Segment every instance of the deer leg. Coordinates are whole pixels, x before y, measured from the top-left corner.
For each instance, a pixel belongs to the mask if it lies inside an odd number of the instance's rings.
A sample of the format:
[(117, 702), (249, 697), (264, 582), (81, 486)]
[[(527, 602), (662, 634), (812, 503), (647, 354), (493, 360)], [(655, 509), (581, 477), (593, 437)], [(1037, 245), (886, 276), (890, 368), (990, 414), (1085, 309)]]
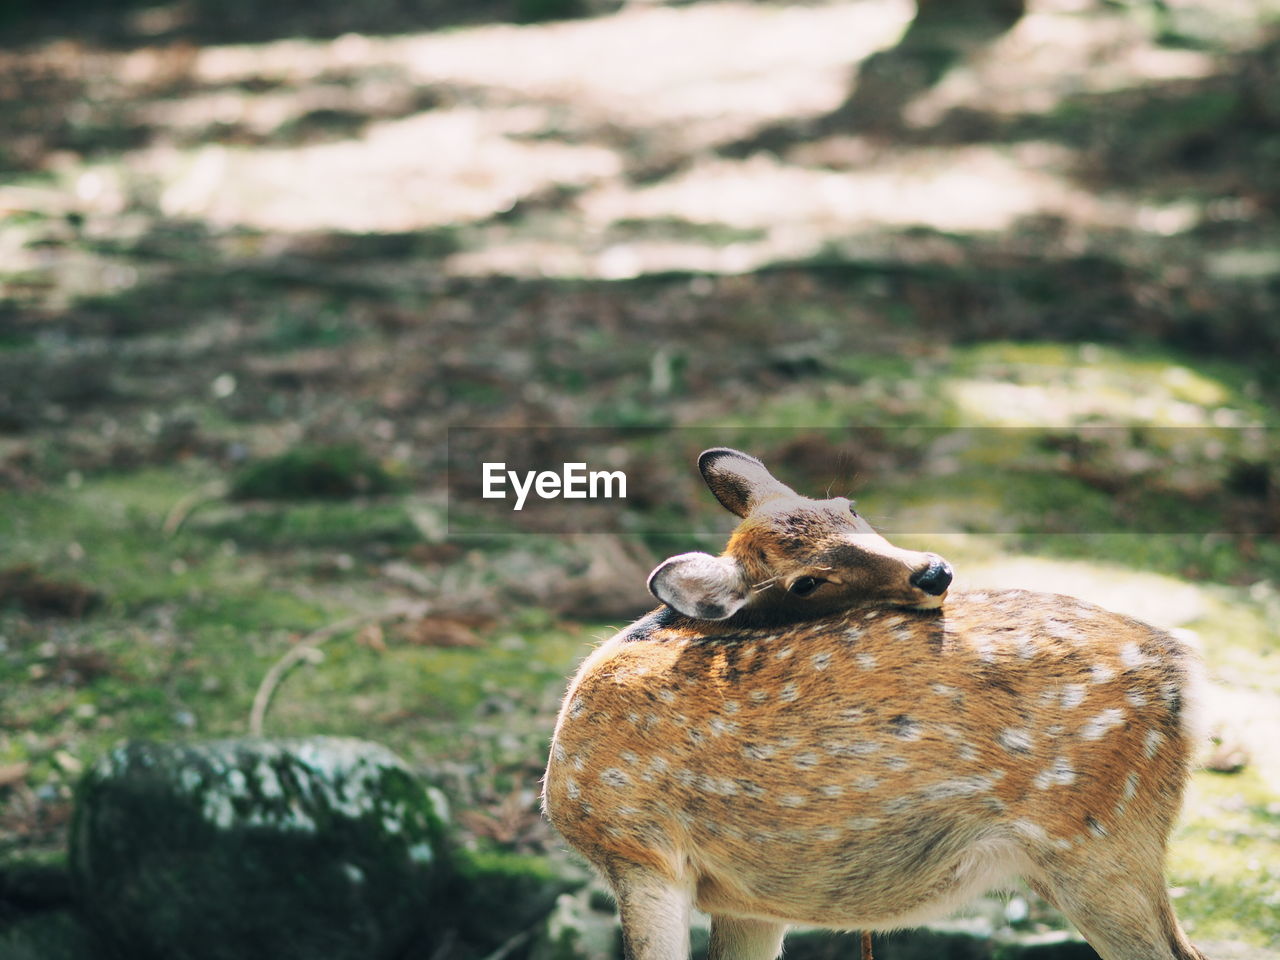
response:
[(712, 915), (709, 960), (773, 960), (780, 955), (786, 925), (778, 922), (721, 915)]
[(1117, 843), (1104, 851), (1094, 847), (1079, 851), (1080, 855), (1048, 866), (1033, 881), (1033, 887), (1063, 912), (1104, 960), (1205, 960), (1204, 956), (1189, 942), (1172, 909), (1163, 880), (1163, 857), (1149, 847), (1123, 848)]
[(688, 927), (691, 896), (687, 889), (654, 871), (639, 867), (608, 871), (618, 903), (622, 929), (625, 960), (687, 960), (689, 953)]

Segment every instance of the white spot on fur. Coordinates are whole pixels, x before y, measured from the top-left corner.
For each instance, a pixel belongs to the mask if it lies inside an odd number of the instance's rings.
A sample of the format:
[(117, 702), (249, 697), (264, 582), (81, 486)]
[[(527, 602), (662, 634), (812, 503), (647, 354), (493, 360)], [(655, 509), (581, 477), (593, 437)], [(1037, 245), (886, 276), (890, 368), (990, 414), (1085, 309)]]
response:
[(874, 655), (865, 652), (855, 655), (854, 659), (858, 666), (864, 670), (871, 670), (876, 667), (877, 661)]
[(1148, 760), (1154, 757), (1165, 738), (1161, 732), (1153, 729), (1148, 731), (1145, 737), (1144, 746), (1144, 755)]
[(761, 744), (751, 743), (743, 746), (741, 753), (749, 759), (760, 760), (768, 760), (776, 753), (776, 749), (770, 744)]
[(789, 646), (781, 649), (775, 653), (775, 659), (780, 660), (786, 659), (792, 656), (794, 652), (794, 647)]
[(1026, 660), (1032, 659), (1036, 654), (1037, 650), (1037, 646), (1033, 637), (1028, 634), (1019, 634), (1014, 640), (1014, 646), (1017, 653), (1020, 658)]
[(581, 697), (575, 697), (570, 706), (569, 716), (574, 719), (579, 718), (585, 710), (585, 703)]
[(738, 794), (738, 787), (732, 780), (715, 778), (707, 775), (701, 775), (697, 781), (697, 786), (702, 792), (720, 796), (734, 796)]
[(830, 665), (832, 658), (831, 653), (821, 653), (811, 656), (811, 662), (814, 670), (819, 671), (825, 671)]
[(1119, 708), (1108, 708), (1086, 722), (1079, 733), (1082, 738), (1088, 740), (1099, 740), (1111, 729), (1124, 723), (1125, 717), (1124, 711)]
[(668, 688), (662, 688), (657, 693), (658, 698), (667, 703), (673, 703), (676, 699), (676, 695), (674, 691)]
[(1045, 632), (1054, 638), (1073, 642), (1078, 642), (1083, 639), (1083, 635), (1069, 623), (1055, 618), (1049, 618), (1045, 624)]
[(628, 787), (632, 782), (630, 776), (620, 768), (612, 767), (602, 771), (599, 778), (603, 784), (617, 788)]
[(1084, 700), (1088, 691), (1084, 684), (1067, 684), (1062, 689), (1060, 702), (1063, 709), (1073, 709), (1079, 706)]
[(785, 684), (777, 696), (780, 702), (793, 702), (799, 698), (799, 691), (796, 683), (793, 682)]
[(1127, 777), (1122, 795), (1122, 799), (1127, 802), (1135, 796), (1139, 781), (1139, 777), (1137, 773), (1130, 773)]
[(971, 796), (990, 790), (994, 782), (991, 778), (984, 776), (974, 776), (941, 781), (924, 788), (920, 791), (921, 796), (930, 800), (939, 800)]
[(829, 755), (838, 757), (861, 756), (867, 756), (877, 752), (882, 749), (883, 745), (873, 741), (827, 741), (824, 745), (824, 749)]
[(999, 744), (1010, 752), (1026, 752), (1031, 749), (1033, 742), (1032, 734), (1028, 730), (1021, 728), (1007, 728), (999, 733), (998, 740)]
[(838, 840), (840, 836), (840, 831), (833, 827), (825, 827), (815, 830), (814, 837), (820, 841), (829, 842)]
[(874, 790), (883, 782), (881, 778), (869, 774), (865, 774), (855, 778), (851, 785), (855, 790), (866, 791)]
[(907, 769), (910, 765), (908, 760), (902, 757), (890, 757), (885, 759), (884, 763), (887, 768), (894, 771), (901, 771)]
[(769, 697), (769, 692), (764, 689), (757, 688), (750, 691), (749, 696), (750, 700), (755, 703), (763, 703), (767, 701)]
[(1115, 674), (1114, 670), (1110, 666), (1103, 664), (1096, 664), (1091, 667), (1091, 682), (1096, 683), (1105, 683), (1111, 680)]
[(820, 758), (816, 754), (810, 753), (802, 753), (793, 758), (793, 765), (799, 769), (807, 769), (815, 767), (819, 762)]
[(843, 785), (837, 784), (829, 784), (819, 787), (819, 793), (828, 798), (837, 798), (843, 796), (845, 792)]
[(562, 763), (566, 761), (567, 755), (562, 743), (556, 742), (553, 746), (553, 755), (556, 760), (557, 761)]
[(1072, 784), (1076, 778), (1075, 772), (1066, 757), (1058, 756), (1052, 766), (1038, 774), (1033, 782), (1036, 787), (1043, 790), (1053, 786), (1066, 786)]
[(911, 795), (901, 795), (888, 799), (880, 804), (881, 809), (888, 814), (894, 815), (902, 813), (910, 809), (917, 804), (917, 798)]
[(569, 776), (565, 781), (566, 792), (570, 799), (576, 800), (580, 798), (581, 794), (580, 788), (576, 780)]
[(1020, 818), (1012, 821), (1009, 826), (1018, 834), (1030, 840), (1044, 842), (1048, 840), (1048, 835), (1045, 829), (1038, 824), (1024, 818)]
[(796, 808), (804, 805), (806, 801), (802, 795), (796, 794), (786, 794), (779, 797), (778, 803), (783, 807), (792, 808)]
[(862, 831), (874, 829), (881, 824), (881, 819), (874, 817), (856, 817), (845, 821), (846, 827), (852, 830)]
[(1133, 707), (1138, 708), (1147, 705), (1148, 701), (1145, 692), (1138, 688), (1130, 688), (1125, 695), (1127, 702)]
[(862, 638), (863, 634), (862, 629), (856, 626), (848, 626), (843, 633), (843, 638), (847, 641), (856, 641)]
[(740, 711), (741, 705), (739, 701), (733, 700), (724, 702), (723, 707), (724, 713), (734, 714)]
[(713, 735), (717, 736), (726, 735), (736, 735), (741, 730), (741, 725), (734, 721), (727, 721), (717, 717), (713, 717), (708, 721), (708, 725)]
[(962, 743), (957, 749), (957, 756), (963, 762), (972, 762), (978, 758), (978, 752), (972, 744)]
[(897, 738), (908, 742), (918, 741), (923, 733), (923, 725), (912, 717), (903, 717), (897, 722), (892, 725), (893, 733)]
[(931, 688), (934, 693), (940, 696), (949, 697), (956, 697), (962, 694), (957, 688), (941, 683), (934, 683)]
[(1137, 643), (1130, 642), (1121, 647), (1119, 654), (1122, 665), (1127, 669), (1135, 669), (1145, 664), (1147, 659), (1140, 649)]
[(630, 751), (622, 751), (619, 755), (622, 760), (630, 765), (634, 765), (638, 762), (638, 758), (636, 754)]

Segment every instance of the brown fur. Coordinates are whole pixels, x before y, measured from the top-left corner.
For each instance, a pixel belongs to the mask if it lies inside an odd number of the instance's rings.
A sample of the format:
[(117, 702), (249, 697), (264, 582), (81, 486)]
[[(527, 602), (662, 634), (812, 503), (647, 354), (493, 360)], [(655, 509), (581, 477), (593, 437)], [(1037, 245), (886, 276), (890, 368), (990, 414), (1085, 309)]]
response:
[[(1069, 597), (1016, 591), (958, 594), (934, 611), (884, 606), (876, 592), (889, 582), (869, 578), (870, 602), (814, 618), (766, 623), (736, 617), (710, 623), (661, 608), (608, 641), (588, 657), (570, 686), (556, 728), (546, 778), (544, 808), (559, 832), (610, 880), (619, 898), (627, 955), (638, 960), (674, 960), (687, 954), (686, 916), (689, 902), (713, 915), (712, 956), (770, 960), (788, 923), (889, 930), (936, 916), (1010, 877), (1023, 876), (1068, 915), (1106, 960), (1192, 960), (1201, 956), (1186, 940), (1169, 905), (1162, 878), (1166, 840), (1178, 811), (1192, 750), (1185, 713), (1194, 658), (1175, 638), (1150, 626)], [(770, 552), (798, 548), (769, 538), (787, 524), (752, 523), (753, 513), (729, 545), (767, 565)]]

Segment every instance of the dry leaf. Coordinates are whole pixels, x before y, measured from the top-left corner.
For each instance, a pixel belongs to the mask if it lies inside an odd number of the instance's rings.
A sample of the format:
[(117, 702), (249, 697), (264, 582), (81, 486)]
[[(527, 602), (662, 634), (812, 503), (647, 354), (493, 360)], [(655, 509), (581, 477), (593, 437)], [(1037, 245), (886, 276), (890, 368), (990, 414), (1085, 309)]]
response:
[(367, 647), (377, 652), (382, 653), (386, 652), (387, 646), (381, 625), (377, 623), (370, 623), (359, 632), (356, 639), (357, 644)]
[(439, 614), (426, 616), (407, 623), (401, 628), (402, 635), (407, 642), (417, 645), (441, 647), (477, 647), (483, 645), (478, 631), (492, 626), (493, 619), (475, 614)]

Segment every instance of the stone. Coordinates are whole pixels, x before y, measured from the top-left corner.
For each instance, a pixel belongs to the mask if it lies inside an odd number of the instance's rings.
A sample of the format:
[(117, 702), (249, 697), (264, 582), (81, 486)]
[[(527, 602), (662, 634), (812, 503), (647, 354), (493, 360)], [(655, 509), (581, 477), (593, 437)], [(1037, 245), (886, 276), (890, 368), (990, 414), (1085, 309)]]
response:
[(95, 947), (91, 935), (76, 915), (68, 910), (39, 912), (0, 929), (0, 958), (7, 960), (101, 960), (102, 955)]
[(89, 769), (79, 785), (69, 848), (72, 879), (85, 919), (104, 942), (122, 956), (171, 960), (392, 960), (429, 925), (434, 911), (447, 901), (451, 865), (446, 833), (447, 810), (441, 794), (424, 786), (397, 756), (378, 744), (350, 739), (318, 737), (298, 740), (231, 740), (185, 744), (130, 742), (116, 748)]

